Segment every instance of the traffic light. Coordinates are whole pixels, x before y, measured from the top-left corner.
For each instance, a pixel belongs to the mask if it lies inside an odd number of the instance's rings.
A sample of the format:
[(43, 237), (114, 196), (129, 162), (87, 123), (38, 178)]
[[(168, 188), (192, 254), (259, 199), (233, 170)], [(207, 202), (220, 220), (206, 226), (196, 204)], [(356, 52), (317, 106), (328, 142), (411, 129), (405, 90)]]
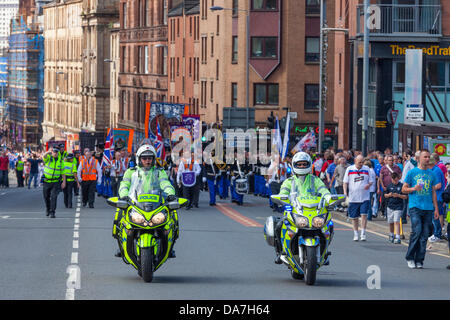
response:
[(268, 118), (268, 128), (270, 129), (274, 129), (275, 127), (275, 119), (273, 115), (273, 111), (272, 111), (270, 116)]

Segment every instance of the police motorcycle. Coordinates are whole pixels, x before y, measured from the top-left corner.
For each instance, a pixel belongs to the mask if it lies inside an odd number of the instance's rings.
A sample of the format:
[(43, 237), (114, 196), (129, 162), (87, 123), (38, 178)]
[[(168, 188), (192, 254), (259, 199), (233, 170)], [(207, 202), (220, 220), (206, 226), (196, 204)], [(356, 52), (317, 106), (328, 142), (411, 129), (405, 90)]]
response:
[(165, 197), (160, 189), (156, 188), (144, 193), (142, 189), (142, 182), (133, 190), (125, 201), (115, 197), (107, 199), (107, 203), (113, 207), (117, 208), (113, 228), (113, 236), (117, 241), (124, 263), (132, 265), (138, 272), (145, 282), (151, 282), (154, 274), (167, 260), (176, 240), (179, 236), (178, 217), (177, 210), (188, 205), (187, 199), (180, 198), (170, 201)]
[(276, 226), (282, 218), (281, 232), (279, 233), (282, 252), (280, 259), (291, 271), (292, 278), (300, 280), (304, 279), (307, 285), (315, 285), (317, 270), (324, 265), (328, 265), (330, 255), (329, 246), (333, 237), (334, 229), (331, 213), (328, 208), (337, 204), (345, 200), (345, 195), (310, 195), (300, 196), (295, 192), (291, 192), (289, 196), (285, 195), (272, 195), (271, 200), (284, 208), (284, 218), (271, 216), (267, 218), (264, 228), (264, 236), (267, 243), (271, 246), (276, 247), (275, 238)]

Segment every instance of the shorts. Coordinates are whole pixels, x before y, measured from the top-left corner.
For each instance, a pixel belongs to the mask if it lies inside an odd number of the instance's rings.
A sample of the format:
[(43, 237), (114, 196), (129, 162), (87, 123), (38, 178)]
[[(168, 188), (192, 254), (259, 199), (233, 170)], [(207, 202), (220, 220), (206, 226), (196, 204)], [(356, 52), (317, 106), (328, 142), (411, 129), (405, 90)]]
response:
[(387, 219), (388, 223), (393, 224), (391, 223), (396, 223), (400, 222), (400, 221), (402, 214), (403, 210), (396, 210), (390, 209), (388, 206), (387, 211)]
[(362, 215), (367, 215), (369, 211), (370, 204), (370, 200), (368, 200), (361, 203), (349, 203), (348, 211), (348, 215), (350, 219), (356, 219), (360, 217)]

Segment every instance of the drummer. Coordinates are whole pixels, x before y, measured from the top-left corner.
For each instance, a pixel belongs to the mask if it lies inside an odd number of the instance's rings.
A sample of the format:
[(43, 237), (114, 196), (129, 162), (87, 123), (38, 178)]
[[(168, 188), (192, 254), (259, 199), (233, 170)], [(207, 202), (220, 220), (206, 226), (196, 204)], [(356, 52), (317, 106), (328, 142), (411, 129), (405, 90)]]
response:
[(201, 178), (200, 176), (201, 172), (201, 168), (199, 164), (194, 157), (194, 153), (192, 150), (191, 154), (191, 158), (186, 160), (184, 159), (181, 160), (178, 168), (177, 177), (177, 182), (179, 186), (182, 185), (183, 197), (189, 200), (189, 204), (186, 210), (190, 210), (195, 205), (196, 208), (198, 208), (198, 203), (194, 203), (196, 196), (196, 192), (200, 192), (198, 188), (197, 179)]
[(233, 202), (239, 205), (243, 205), (243, 195), (236, 192), (236, 179), (244, 179), (244, 173), (242, 170), (242, 164), (240, 164), (237, 158), (237, 152), (235, 152), (234, 155), (234, 162), (231, 166), (231, 182), (230, 186), (231, 196), (231, 202)]

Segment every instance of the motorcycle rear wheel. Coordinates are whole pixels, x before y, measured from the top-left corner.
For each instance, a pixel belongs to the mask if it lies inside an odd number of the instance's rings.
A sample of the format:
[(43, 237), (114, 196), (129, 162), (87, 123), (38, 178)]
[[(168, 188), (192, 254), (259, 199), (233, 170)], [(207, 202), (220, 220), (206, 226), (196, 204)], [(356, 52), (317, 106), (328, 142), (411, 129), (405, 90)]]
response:
[(317, 263), (317, 259), (316, 250), (318, 250), (318, 248), (314, 247), (306, 247), (306, 258), (305, 277), (305, 281), (307, 285), (314, 285), (315, 281), (316, 281)]
[(152, 248), (142, 248), (140, 254), (141, 252), (141, 258), (140, 273), (144, 281), (148, 283), (152, 281), (153, 277), (153, 255)]

